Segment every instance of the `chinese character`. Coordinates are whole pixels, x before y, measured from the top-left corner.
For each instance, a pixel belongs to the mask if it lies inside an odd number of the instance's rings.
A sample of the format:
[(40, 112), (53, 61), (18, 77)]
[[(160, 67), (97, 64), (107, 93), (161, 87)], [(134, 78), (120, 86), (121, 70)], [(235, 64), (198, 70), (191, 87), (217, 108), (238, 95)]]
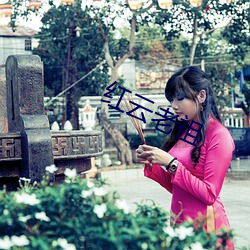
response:
[[(164, 115), (163, 115), (157, 112), (154, 112), (158, 115), (164, 118), (165, 119), (150, 119), (153, 121), (157, 121), (157, 123), (155, 127), (156, 129), (157, 130), (164, 133), (165, 134), (170, 134), (172, 130), (172, 128), (167, 132), (158, 128), (159, 126), (170, 127), (172, 126), (169, 124), (164, 123), (167, 121), (171, 121), (175, 123), (177, 123), (176, 118), (178, 118), (178, 115), (174, 115), (173, 113), (169, 111), (169, 108), (166, 109), (168, 110), (161, 108), (159, 109), (166, 112), (165, 113)], [(167, 116), (168, 114), (173, 115), (171, 116)], [(161, 125), (161, 122), (165, 122), (163, 123)]]
[[(141, 112), (141, 117), (143, 118), (141, 118), (137, 116), (134, 115), (137, 115), (137, 109), (141, 108), (151, 113), (154, 112), (149, 109), (130, 100), (130, 104), (131, 103), (136, 106), (137, 107), (135, 107), (131, 110), (125, 113), (128, 115), (135, 118), (140, 120), (144, 122), (145, 124), (146, 122), (146, 120), (143, 112)], [(154, 101), (148, 99), (138, 94), (134, 94), (137, 96), (149, 102), (154, 104)]]
[(137, 96), (153, 104), (154, 104), (154, 101), (151, 100), (146, 98), (147, 97), (144, 97), (138, 94), (134, 94)]
[[(187, 130), (188, 131), (185, 135), (184, 138), (180, 138), (180, 140), (182, 140), (194, 146), (196, 146), (196, 144), (195, 143), (198, 137), (199, 133), (200, 133), (203, 126), (203, 125), (195, 121), (191, 121), (191, 122)], [(188, 136), (194, 138), (193, 142), (187, 141), (187, 138)], [(190, 132), (192, 130), (196, 131), (196, 136), (191, 135)], [(194, 124), (195, 124), (199, 126), (199, 128), (197, 129), (191, 126)]]
[(123, 112), (121, 113), (125, 112), (119, 108), (120, 103), (126, 91), (127, 92), (132, 93), (132, 91), (126, 89), (126, 88), (119, 86), (117, 87), (123, 90), (119, 99), (116, 105), (117, 106), (115, 106), (108, 104), (108, 106), (112, 108), (117, 110), (118, 111)]
[(130, 116), (131, 116), (140, 120), (144, 122), (145, 124), (146, 122), (146, 120), (143, 112), (141, 112), (141, 117), (143, 118), (141, 118), (137, 116), (134, 115), (138, 112), (134, 112), (138, 109), (141, 108), (146, 110), (152, 113), (154, 112), (149, 109), (147, 109), (147, 108), (140, 105), (132, 101), (129, 102), (131, 103), (136, 106), (137, 107), (135, 107), (131, 110), (128, 112), (125, 113)]
[[(131, 93), (133, 92), (123, 87), (119, 86), (117, 87), (123, 90), (119, 99), (116, 105), (117, 106), (114, 106), (110, 104), (108, 104), (108, 106), (122, 113), (125, 112), (119, 108), (120, 103), (125, 93), (126, 92)], [(110, 91), (106, 93), (105, 92), (104, 96), (109, 98), (113, 98), (113, 97), (109, 95), (109, 94), (113, 92), (116, 88), (110, 89), (110, 87), (111, 87), (117, 82), (114, 82), (114, 83), (107, 87), (106, 89)], [(107, 101), (102, 99), (101, 101), (104, 102), (110, 103), (110, 101)]]
[[(116, 90), (115, 86), (113, 89), (109, 89), (118, 82), (116, 82), (116, 81), (110, 85), (106, 88), (106, 89), (109, 91), (105, 93), (104, 96), (108, 98), (113, 98), (113, 97), (109, 95), (111, 93), (115, 91)], [(101, 101), (103, 102), (110, 103), (110, 101), (104, 100), (102, 99)]]
[[(179, 130), (176, 136), (176, 139), (178, 139), (183, 129), (184, 132), (186, 129), (185, 127), (188, 125), (189, 121), (182, 118), (180, 119), (185, 122), (176, 127), (176, 129), (180, 129)], [(187, 115), (185, 115), (186, 119), (188, 119)]]

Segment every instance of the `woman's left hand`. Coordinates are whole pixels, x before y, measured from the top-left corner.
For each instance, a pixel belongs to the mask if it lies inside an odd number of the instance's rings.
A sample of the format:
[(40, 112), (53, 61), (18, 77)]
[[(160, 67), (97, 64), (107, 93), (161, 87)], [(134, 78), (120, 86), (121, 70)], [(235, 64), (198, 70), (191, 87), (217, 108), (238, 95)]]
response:
[(140, 145), (138, 149), (136, 150), (138, 158), (143, 159), (151, 163), (152, 164), (157, 164), (163, 166), (168, 166), (169, 162), (175, 157), (172, 156), (168, 153), (167, 152), (156, 147), (154, 147), (147, 145)]

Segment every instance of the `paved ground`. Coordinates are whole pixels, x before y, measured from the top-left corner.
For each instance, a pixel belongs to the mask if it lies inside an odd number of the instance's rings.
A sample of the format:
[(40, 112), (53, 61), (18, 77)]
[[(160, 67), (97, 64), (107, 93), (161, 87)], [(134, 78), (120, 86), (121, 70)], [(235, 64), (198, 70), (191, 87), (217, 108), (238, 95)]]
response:
[[(134, 210), (136, 206), (135, 204), (147, 199), (151, 199), (157, 204), (168, 211), (170, 207), (171, 195), (158, 184), (149, 179), (143, 177), (143, 173), (142, 169), (135, 169), (131, 170), (120, 170), (103, 172), (102, 177), (109, 179), (110, 185), (109, 189), (113, 191), (117, 191), (123, 199), (126, 199), (131, 209)], [(241, 247), (246, 246), (250, 249), (250, 214), (249, 216), (250, 208), (250, 180), (234, 180), (227, 178), (225, 181), (221, 194), (221, 198), (225, 206), (231, 226), (237, 235), (235, 239), (236, 243), (236, 249), (240, 249)], [(250, 170), (250, 160), (241, 161), (241, 162), (246, 170), (248, 165)], [(231, 168), (234, 170), (236, 165), (240, 169), (244, 168), (236, 164), (239, 162), (234, 161)]]

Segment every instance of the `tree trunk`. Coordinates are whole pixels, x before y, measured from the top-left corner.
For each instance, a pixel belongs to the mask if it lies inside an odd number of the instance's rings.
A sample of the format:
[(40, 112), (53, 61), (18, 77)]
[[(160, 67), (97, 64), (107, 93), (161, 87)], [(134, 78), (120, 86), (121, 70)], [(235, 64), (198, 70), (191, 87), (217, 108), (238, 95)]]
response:
[(104, 113), (102, 113), (100, 118), (102, 127), (109, 133), (114, 142), (116, 149), (117, 147), (118, 153), (118, 157), (121, 162), (121, 164), (130, 165), (134, 164), (133, 163), (132, 158), (132, 154), (129, 143), (119, 130), (115, 127), (115, 124), (113, 124), (109, 121)]
[[(116, 149), (117, 147), (118, 153), (118, 158), (121, 162), (121, 164), (130, 165), (134, 164), (133, 163), (132, 158), (132, 154), (129, 143), (123, 135), (115, 126), (112, 122), (108, 120), (108, 103), (102, 102), (101, 112), (100, 119), (100, 124), (111, 137), (113, 139)], [(111, 71), (111, 76), (109, 85), (119, 79), (118, 71), (118, 68), (114, 67)], [(109, 99), (103, 96), (103, 99), (108, 100), (110, 100)], [(106, 92), (106, 88), (104, 92), (105, 93)]]
[(198, 43), (197, 39), (198, 39), (197, 28), (198, 26), (196, 13), (194, 19), (194, 24), (193, 35), (192, 44), (190, 54), (190, 66), (193, 65), (195, 54), (196, 49), (197, 45), (197, 41)]
[[(76, 34), (75, 30), (76, 26), (74, 22), (70, 28), (67, 45), (67, 53), (65, 57), (64, 63), (63, 74), (63, 89), (65, 89), (70, 86), (74, 83), (76, 82), (78, 73), (77, 68), (77, 66), (74, 57), (74, 48), (72, 44), (72, 40), (75, 38)], [(65, 113), (63, 121), (65, 123), (68, 119), (71, 123), (74, 130), (78, 130), (79, 128), (79, 119), (78, 98), (78, 87), (74, 86), (67, 91), (65, 95), (65, 107)]]
[[(131, 165), (133, 164), (132, 159), (132, 154), (129, 143), (119, 130), (115, 126), (115, 124), (112, 124), (108, 119), (108, 103), (102, 102), (101, 112), (100, 117), (100, 124), (110, 135), (114, 142), (119, 154), (118, 157), (122, 164)], [(108, 64), (111, 69), (111, 77), (109, 82), (109, 86), (110, 85), (119, 79), (118, 69), (124, 62), (128, 58), (132, 56), (134, 52), (135, 39), (136, 18), (135, 14), (131, 21), (131, 30), (130, 39), (129, 52), (125, 54), (115, 63), (110, 53), (109, 48), (108, 38), (105, 34), (102, 28), (102, 25), (100, 24), (101, 33), (105, 42), (104, 45), (104, 51), (106, 60)], [(110, 101), (111, 100), (103, 95), (108, 91), (105, 88), (101, 99)], [(115, 88), (115, 85), (112, 87)]]
[[(66, 108), (67, 106), (66, 113), (66, 120), (69, 120), (71, 123), (74, 130), (79, 130), (79, 116), (78, 97), (78, 88), (76, 85), (69, 90), (68, 91), (66, 95)], [(74, 71), (70, 73), (70, 77), (69, 86), (75, 82), (76, 82), (76, 74), (77, 74), (73, 68), (70, 70)], [(76, 64), (74, 63), (72, 63), (72, 66)]]

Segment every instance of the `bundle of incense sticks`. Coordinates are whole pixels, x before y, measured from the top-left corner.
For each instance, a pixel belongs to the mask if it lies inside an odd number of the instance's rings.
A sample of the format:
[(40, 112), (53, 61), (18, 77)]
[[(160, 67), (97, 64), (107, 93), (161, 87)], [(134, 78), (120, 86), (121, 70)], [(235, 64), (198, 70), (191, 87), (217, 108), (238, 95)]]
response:
[[(130, 116), (129, 116), (132, 122), (132, 123), (137, 131), (144, 145), (146, 142), (141, 126), (140, 122), (136, 117), (138, 117), (137, 112), (137, 110), (136, 110), (132, 112), (132, 113), (135, 117)], [(135, 108), (134, 104), (129, 101), (133, 101), (132, 96), (129, 94), (128, 93), (122, 101), (122, 104), (126, 112), (128, 112), (134, 109), (136, 109)]]

